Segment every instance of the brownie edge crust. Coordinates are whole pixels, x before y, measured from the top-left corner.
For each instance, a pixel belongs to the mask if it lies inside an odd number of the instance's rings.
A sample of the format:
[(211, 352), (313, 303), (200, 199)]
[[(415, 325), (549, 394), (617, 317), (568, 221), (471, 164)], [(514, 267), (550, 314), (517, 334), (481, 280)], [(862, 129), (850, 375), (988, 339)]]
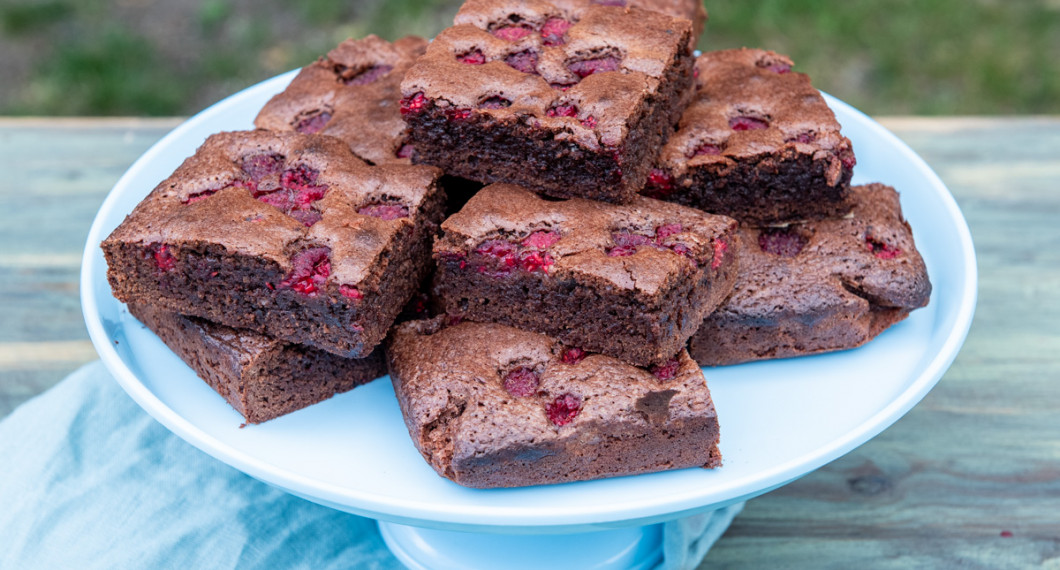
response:
[(692, 467), (717, 467), (720, 463), (718, 418), (702, 373), (685, 351), (663, 365), (647, 371), (598, 354), (590, 354), (564, 346), (549, 337), (501, 325), (464, 322), (446, 327), (447, 316), (430, 320), (406, 322), (395, 328), (388, 345), (388, 364), (401, 410), (413, 441), (427, 462), (441, 475), (469, 488), (513, 487), (586, 480)]

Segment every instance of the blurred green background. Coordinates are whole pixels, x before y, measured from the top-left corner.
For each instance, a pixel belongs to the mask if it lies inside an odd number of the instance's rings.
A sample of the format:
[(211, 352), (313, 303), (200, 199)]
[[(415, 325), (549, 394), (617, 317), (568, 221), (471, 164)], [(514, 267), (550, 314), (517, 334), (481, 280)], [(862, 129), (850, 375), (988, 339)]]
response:
[[(305, 65), (345, 38), (375, 33), (391, 40), (410, 33), (431, 36), (450, 23), (459, 2), (440, 0), (306, 0), (297, 3), (269, 0), (0, 0), (0, 115), (188, 115), (239, 89), (289, 69)], [(1060, 0), (848, 0), (706, 0), (711, 19), (700, 42), (701, 50), (744, 46), (763, 47), (786, 53), (823, 89), (872, 114), (1060, 114)]]

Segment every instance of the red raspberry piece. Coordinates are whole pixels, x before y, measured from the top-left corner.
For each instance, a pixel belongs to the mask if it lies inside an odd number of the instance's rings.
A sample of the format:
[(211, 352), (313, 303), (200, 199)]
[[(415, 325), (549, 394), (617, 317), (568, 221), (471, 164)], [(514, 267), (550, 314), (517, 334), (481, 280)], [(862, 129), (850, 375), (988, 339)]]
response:
[(620, 257), (629, 256), (635, 254), (638, 248), (651, 242), (649, 237), (624, 230), (617, 232), (612, 232), (612, 238), (616, 245), (607, 251), (608, 257)]
[(581, 124), (587, 128), (596, 128), (597, 122), (594, 117), (590, 116), (585, 119), (581, 121)]
[(401, 158), (411, 158), (415, 148), (411, 145), (406, 143), (401, 145), (395, 153), (396, 157)]
[(556, 243), (560, 238), (559, 232), (539, 230), (532, 233), (521, 241), (521, 245), (524, 247), (540, 249), (547, 249)]
[(803, 235), (788, 228), (763, 230), (760, 234), (758, 240), (759, 245), (762, 251), (783, 257), (794, 257), (800, 253), (808, 241)]
[(480, 50), (473, 50), (473, 51), (457, 56), (458, 61), (471, 65), (481, 65), (487, 62), (485, 56)]
[(500, 109), (509, 107), (512, 103), (510, 100), (499, 96), (494, 96), (483, 101), (479, 104), (479, 108), (484, 109)]
[(665, 224), (656, 228), (656, 241), (659, 243), (666, 238), (681, 233), (683, 230), (683, 225), (675, 223), (673, 224)]
[(340, 285), (339, 290), (340, 294), (355, 301), (359, 301), (363, 299), (363, 294), (355, 287), (348, 285), (342, 284), (344, 285)]
[(721, 239), (716, 239), (713, 243), (713, 255), (711, 263), (711, 269), (718, 269), (722, 263), (726, 252), (728, 248), (727, 242)]
[(332, 114), (327, 111), (317, 111), (299, 120), (294, 128), (298, 132), (304, 134), (313, 134), (318, 133), (323, 130), (326, 125), (332, 118)]
[(392, 71), (393, 67), (389, 65), (376, 65), (365, 69), (359, 73), (349, 77), (340, 77), (340, 80), (347, 85), (364, 85), (372, 83), (383, 77)]
[(400, 112), (403, 116), (414, 113), (418, 113), (422, 111), (426, 105), (427, 101), (425, 96), (422, 92), (418, 92), (408, 97), (402, 98), (400, 102)]
[(560, 18), (549, 18), (542, 27), (540, 34), (545, 46), (555, 46), (564, 44), (566, 42), (565, 35), (572, 23)]
[(769, 128), (769, 123), (763, 119), (747, 116), (738, 116), (730, 119), (729, 122), (731, 128), (735, 131), (761, 130)]
[(580, 411), (582, 403), (581, 398), (570, 393), (566, 393), (557, 397), (550, 403), (546, 407), (547, 418), (556, 426), (561, 426), (566, 425), (573, 421)]
[(315, 296), (330, 274), (331, 267), (330, 262), (330, 249), (326, 247), (316, 247), (302, 250), (294, 254), (291, 259), (293, 268), (280, 284), (280, 287), (286, 287), (303, 294), (310, 296)]
[(410, 216), (408, 206), (398, 203), (376, 203), (364, 206), (358, 209), (359, 214), (370, 216), (384, 220), (393, 220)]
[(529, 74), (537, 75), (537, 69), (538, 57), (537, 53), (532, 50), (527, 50), (509, 55), (505, 58), (505, 63), (511, 67), (521, 72)]
[(149, 252), (155, 263), (157, 269), (161, 272), (165, 272), (174, 270), (176, 266), (176, 259), (166, 244), (160, 243), (154, 243), (148, 246)]
[(523, 252), (519, 257), (519, 267), (529, 272), (538, 271), (542, 271), (547, 273), (549, 267), (553, 265), (554, 261), (550, 255), (546, 252), (530, 251), (532, 252)]
[[(481, 244), (476, 248), (475, 253), (496, 259), (503, 269), (508, 270), (516, 266), (517, 262), (515, 254), (515, 248), (511, 243), (501, 240), (490, 240)], [(484, 268), (479, 269), (484, 271)]]
[(866, 249), (872, 253), (876, 257), (880, 259), (894, 259), (902, 253), (900, 249), (874, 237), (867, 235), (865, 239), (866, 245)]
[(294, 198), (293, 193), (281, 188), (276, 188), (270, 191), (255, 192), (253, 196), (260, 201), (270, 205), (289, 215), (294, 207)]
[(620, 60), (613, 56), (606, 56), (604, 57), (575, 61), (568, 65), (568, 69), (573, 73), (582, 79), (596, 73), (615, 71), (619, 70), (620, 64)]
[(856, 164), (856, 158), (853, 152), (849, 149), (843, 149), (840, 153), (839, 157), (841, 161), (843, 167), (848, 170), (853, 168)]
[(277, 154), (256, 154), (243, 157), (241, 160), (241, 168), (251, 179), (256, 181), (271, 175), (279, 173), (282, 169), (285, 160), (284, 156)]
[[(696, 156), (707, 156), (720, 155), (722, 151), (719, 145), (711, 143), (705, 143), (698, 146), (692, 153), (689, 158)], [(736, 130), (742, 130), (741, 128)]]
[(655, 168), (650, 171), (645, 189), (643, 193), (644, 195), (655, 198), (662, 198), (671, 194), (674, 189), (672, 176), (667, 172), (661, 169)]
[(579, 111), (577, 106), (573, 105), (556, 105), (549, 108), (546, 112), (547, 116), (552, 117), (576, 117)]
[(492, 34), (497, 37), (506, 41), (513, 42), (523, 38), (532, 34), (533, 30), (527, 27), (518, 25), (514, 25), (512, 26), (506, 26), (498, 28), (492, 31)]
[(787, 139), (784, 141), (789, 143), (794, 142), (808, 144), (813, 142), (816, 138), (816, 134), (812, 131), (805, 131), (807, 132), (802, 132), (793, 137)]
[(457, 121), (464, 120), (468, 119), (471, 115), (471, 109), (452, 108), (448, 108), (445, 112), (448, 119)]
[(671, 358), (671, 359), (663, 363), (651, 366), (649, 371), (661, 381), (666, 381), (671, 380), (676, 377), (677, 372), (679, 368), (679, 361), (675, 358)]
[(573, 365), (577, 364), (583, 360), (587, 355), (585, 351), (579, 348), (571, 347), (564, 350), (561, 356), (562, 363)]
[(532, 369), (525, 367), (520, 367), (509, 371), (503, 380), (503, 386), (507, 392), (516, 397), (529, 397), (535, 393), (539, 385), (539, 377)]

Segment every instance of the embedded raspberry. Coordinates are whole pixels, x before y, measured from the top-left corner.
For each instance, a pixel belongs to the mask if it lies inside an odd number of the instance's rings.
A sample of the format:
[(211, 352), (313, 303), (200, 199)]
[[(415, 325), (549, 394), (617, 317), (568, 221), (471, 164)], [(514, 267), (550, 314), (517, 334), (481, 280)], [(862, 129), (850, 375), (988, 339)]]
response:
[(661, 169), (655, 168), (650, 171), (644, 194), (644, 195), (655, 198), (661, 198), (667, 196), (674, 191), (672, 175)]
[(789, 228), (779, 228), (766, 230), (760, 233), (758, 240), (759, 245), (762, 251), (783, 257), (794, 257), (799, 254), (808, 242), (807, 238), (801, 234)]
[(622, 257), (634, 255), (639, 247), (651, 243), (650, 237), (625, 231), (613, 232), (612, 236), (615, 246), (608, 249), (606, 253), (610, 257)]
[(571, 347), (566, 349), (565, 349), (561, 355), (561, 359), (563, 363), (571, 365), (579, 364), (587, 355), (586, 351), (575, 347)]
[(577, 106), (573, 105), (557, 105), (549, 108), (546, 112), (547, 116), (552, 117), (576, 117), (579, 111)]
[(883, 241), (871, 236), (866, 236), (866, 249), (872, 253), (876, 257), (880, 259), (893, 259), (897, 257), (901, 254), (901, 250)]
[(408, 217), (409, 213), (408, 207), (400, 203), (388, 202), (369, 204), (358, 209), (358, 213), (388, 221)]
[(581, 397), (567, 393), (557, 397), (550, 403), (546, 407), (547, 418), (556, 426), (561, 426), (566, 425), (573, 421), (580, 411), (582, 403)]
[(397, 158), (411, 158), (415, 148), (411, 145), (406, 143), (401, 145), (398, 149), (395, 154)]
[(418, 92), (408, 97), (402, 98), (400, 102), (400, 112), (403, 116), (405, 115), (422, 112), (428, 102), (423, 92)]
[(619, 70), (620, 60), (612, 55), (598, 58), (576, 61), (569, 64), (568, 69), (573, 73), (582, 79), (596, 73), (615, 71)]
[(748, 116), (738, 116), (730, 119), (729, 122), (731, 128), (735, 131), (743, 131), (767, 129), (770, 126), (768, 122), (759, 118)]
[(540, 249), (547, 249), (556, 243), (560, 238), (559, 232), (539, 230), (532, 233), (521, 241), (521, 245), (524, 247)]
[(666, 381), (671, 380), (676, 377), (679, 367), (679, 361), (675, 358), (671, 358), (671, 359), (663, 363), (651, 366), (649, 370), (655, 377), (662, 381)]
[(665, 224), (656, 228), (656, 241), (659, 242), (668, 237), (681, 233), (683, 230), (682, 224), (672, 223), (674, 224)]
[(314, 209), (315, 203), (324, 197), (327, 190), (326, 186), (314, 184), (318, 176), (317, 171), (305, 165), (300, 165), (286, 170), (280, 175), (280, 186), (265, 185), (251, 188), (251, 192), (253, 197), (280, 210), (308, 227), (322, 219), (322, 214)]
[(812, 131), (805, 131), (807, 132), (802, 132), (793, 137), (787, 139), (784, 141), (789, 143), (794, 142), (808, 144), (814, 142), (816, 138), (816, 133)]
[(481, 65), (487, 62), (485, 56), (480, 50), (473, 50), (473, 51), (457, 56), (457, 60), (465, 64), (474, 65)]
[(499, 96), (494, 96), (483, 101), (479, 104), (479, 108), (484, 109), (500, 109), (509, 107), (512, 103), (510, 100)]
[(566, 42), (565, 35), (572, 24), (570, 22), (560, 18), (551, 18), (546, 21), (541, 30), (540, 34), (545, 46), (555, 46), (564, 44)]
[(536, 392), (539, 385), (539, 377), (532, 369), (525, 367), (520, 367), (512, 370), (507, 374), (503, 380), (503, 386), (507, 392), (516, 397), (528, 397), (532, 395)]
[(466, 268), (466, 256), (463, 252), (443, 251), (439, 251), (436, 255), (442, 260), (446, 262), (458, 262), (461, 269)]
[[(722, 151), (719, 145), (711, 143), (704, 143), (695, 148), (689, 158), (696, 156), (709, 156), (720, 155)], [(736, 130), (742, 130), (741, 128)]]
[(590, 116), (580, 122), (584, 127), (592, 129), (598, 124), (594, 117)]
[(455, 108), (448, 108), (444, 111), (448, 119), (457, 121), (462, 120), (468, 119), (471, 115), (471, 109)]
[(841, 161), (843, 167), (848, 170), (853, 168), (856, 164), (856, 158), (853, 152), (849, 149), (843, 149), (840, 153), (839, 157)]
[(726, 252), (728, 248), (727, 242), (721, 239), (716, 239), (713, 243), (713, 255), (711, 263), (711, 269), (718, 269), (722, 263)]
[(280, 210), (289, 215), (294, 207), (294, 194), (282, 188), (276, 188), (270, 191), (259, 191), (254, 193), (253, 196), (260, 201), (270, 205)]
[(313, 134), (318, 133), (323, 130), (326, 125), (332, 118), (332, 114), (327, 111), (316, 111), (300, 119), (296, 124), (294, 128), (297, 132), (304, 134)]
[(621, 257), (630, 256), (636, 253), (638, 247), (630, 245), (626, 245), (624, 246), (617, 246), (610, 248), (607, 252), (608, 257)]
[(506, 41), (513, 42), (523, 38), (532, 34), (533, 30), (524, 26), (512, 25), (514, 26), (506, 26), (493, 30), (492, 34), (496, 37)]
[(285, 287), (309, 296), (315, 296), (330, 274), (331, 267), (330, 260), (330, 249), (326, 247), (317, 247), (302, 250), (294, 254), (291, 259), (293, 268), (280, 284), (280, 287)]
[(529, 74), (537, 75), (537, 69), (538, 57), (537, 53), (532, 50), (526, 50), (518, 53), (507, 55), (504, 62), (511, 67), (521, 72)]
[(281, 177), (281, 184), (286, 188), (297, 190), (298, 189), (307, 187), (316, 181), (319, 174), (317, 171), (303, 164), (299, 164), (293, 168), (288, 169), (284, 171)]
[(509, 269), (515, 267), (517, 263), (514, 245), (508, 242), (501, 240), (490, 240), (481, 244), (475, 249), (475, 253), (484, 256), (496, 259), (503, 268)]
[(251, 179), (256, 181), (271, 175), (279, 173), (282, 169), (285, 160), (284, 156), (277, 154), (256, 154), (243, 157), (241, 160), (241, 168)]
[(354, 75), (350, 75), (348, 71), (340, 77), (340, 81), (347, 85), (364, 85), (372, 83), (383, 77), (392, 71), (393, 67), (389, 65), (377, 65), (369, 67)]
[(364, 295), (355, 287), (348, 285), (342, 284), (344, 285), (340, 285), (339, 290), (340, 294), (355, 301), (359, 301), (362, 300)]
[(310, 227), (322, 219), (322, 214), (316, 210), (308, 209), (300, 210), (302, 209), (294, 209), (289, 214), (290, 216), (301, 223), (306, 227)]
[(163, 272), (175, 270), (176, 265), (176, 259), (166, 244), (158, 243), (154, 243), (149, 246), (149, 251), (153, 259), (158, 270)]
[(541, 252), (533, 251), (531, 252), (523, 252), (518, 259), (518, 266), (528, 272), (539, 271), (547, 272), (549, 267), (553, 265), (554, 261), (550, 255), (546, 252)]

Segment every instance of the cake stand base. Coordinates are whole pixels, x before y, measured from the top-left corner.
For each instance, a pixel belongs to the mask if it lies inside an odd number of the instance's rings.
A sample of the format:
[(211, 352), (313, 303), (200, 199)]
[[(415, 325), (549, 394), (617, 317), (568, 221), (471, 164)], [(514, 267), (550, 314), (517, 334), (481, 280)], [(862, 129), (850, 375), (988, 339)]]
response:
[(503, 568), (516, 570), (549, 568), (554, 569), (614, 570), (623, 569), (641, 570), (654, 567), (662, 561), (662, 524), (562, 535), (509, 535), (436, 530), (379, 521), (379, 529), (386, 544), (399, 561), (412, 570), (479, 570)]

